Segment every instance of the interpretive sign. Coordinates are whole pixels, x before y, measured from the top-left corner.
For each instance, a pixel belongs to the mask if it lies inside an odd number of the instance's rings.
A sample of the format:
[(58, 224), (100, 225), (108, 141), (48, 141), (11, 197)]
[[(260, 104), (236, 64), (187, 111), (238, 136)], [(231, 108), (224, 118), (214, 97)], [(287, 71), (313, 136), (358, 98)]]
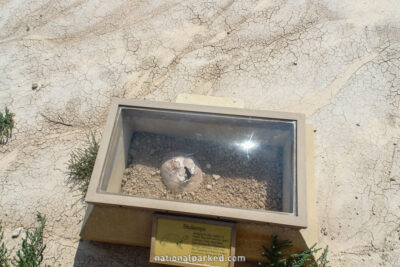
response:
[(234, 256), (235, 229), (233, 223), (185, 217), (155, 214), (154, 217), (150, 257), (150, 261), (157, 263), (184, 266), (220, 266), (229, 267), (233, 266)]

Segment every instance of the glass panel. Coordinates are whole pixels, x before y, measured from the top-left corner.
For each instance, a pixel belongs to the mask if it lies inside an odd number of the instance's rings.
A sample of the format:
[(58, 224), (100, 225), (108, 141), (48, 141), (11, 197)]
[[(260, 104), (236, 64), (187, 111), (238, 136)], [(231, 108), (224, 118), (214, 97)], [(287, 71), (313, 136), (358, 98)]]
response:
[(240, 208), (287, 212), (295, 213), (295, 175), (296, 121), (268, 119), (251, 117), (144, 108), (130, 108), (126, 107), (121, 109), (123, 129), (119, 134), (123, 134), (124, 138), (113, 137), (121, 140), (126, 139), (126, 167), (122, 176), (120, 194), (159, 199), (200, 203)]

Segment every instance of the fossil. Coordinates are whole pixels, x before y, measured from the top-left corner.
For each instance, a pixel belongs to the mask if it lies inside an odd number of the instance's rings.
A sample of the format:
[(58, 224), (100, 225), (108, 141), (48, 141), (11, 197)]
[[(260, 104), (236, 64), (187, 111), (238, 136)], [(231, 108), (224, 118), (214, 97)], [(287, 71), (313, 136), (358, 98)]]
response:
[(187, 154), (181, 153), (173, 153), (168, 156), (164, 161), (161, 167), (161, 176), (166, 187), (171, 191), (175, 193), (186, 192), (192, 192), (196, 190), (200, 185), (202, 181), (203, 177), (202, 171), (198, 163), (194, 158)]

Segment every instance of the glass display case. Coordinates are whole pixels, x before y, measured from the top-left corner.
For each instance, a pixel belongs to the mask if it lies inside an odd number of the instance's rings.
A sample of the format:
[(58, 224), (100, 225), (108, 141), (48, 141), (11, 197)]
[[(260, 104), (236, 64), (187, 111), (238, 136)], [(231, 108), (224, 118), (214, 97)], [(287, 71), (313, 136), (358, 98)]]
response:
[(168, 103), (117, 99), (113, 103), (108, 119), (86, 199), (90, 203), (98, 203), (134, 207), (168, 212), (238, 220), (273, 223), (296, 227), (306, 227), (305, 157), (304, 146), (305, 131), (304, 115), (300, 114)]

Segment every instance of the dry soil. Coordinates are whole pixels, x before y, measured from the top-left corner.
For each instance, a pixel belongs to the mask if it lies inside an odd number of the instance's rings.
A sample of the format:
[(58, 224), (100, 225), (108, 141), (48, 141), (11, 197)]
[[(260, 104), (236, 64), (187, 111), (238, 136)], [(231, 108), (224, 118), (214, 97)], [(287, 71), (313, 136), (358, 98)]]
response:
[[(254, 209), (281, 210), (282, 188), (282, 151), (279, 147), (263, 146), (252, 152), (241, 151), (236, 145), (224, 143), (145, 133), (135, 133), (132, 139), (130, 153), (132, 161), (130, 165), (125, 171), (122, 183), (122, 192), (131, 195), (173, 200), (178, 200), (235, 207)], [(161, 165), (168, 155), (177, 151), (189, 156), (197, 160), (203, 172), (203, 181), (199, 189), (193, 192), (185, 192), (176, 194), (168, 190), (162, 181), (160, 170)]]

